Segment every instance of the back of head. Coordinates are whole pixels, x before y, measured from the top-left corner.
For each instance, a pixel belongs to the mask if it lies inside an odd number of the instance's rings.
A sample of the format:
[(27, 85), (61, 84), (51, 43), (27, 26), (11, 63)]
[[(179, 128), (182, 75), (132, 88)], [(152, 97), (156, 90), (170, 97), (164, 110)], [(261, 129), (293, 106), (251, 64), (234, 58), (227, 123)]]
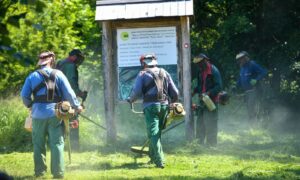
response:
[(244, 57), (246, 57), (250, 58), (250, 57), (248, 53), (249, 52), (243, 51), (239, 52), (236, 56), (236, 60), (238, 60)]
[(156, 66), (158, 64), (157, 59), (155, 55), (156, 54), (150, 53), (148, 54), (142, 55), (140, 58), (140, 62), (141, 66), (151, 67), (152, 66)]
[(47, 65), (49, 63), (53, 63), (50, 65), (54, 65), (55, 63), (55, 56), (54, 52), (50, 51), (45, 51), (41, 53), (40, 53), (38, 57), (39, 61), (38, 60), (38, 65), (41, 66)]
[(84, 54), (78, 49), (73, 49), (73, 50), (69, 52), (69, 57), (76, 56), (76, 58), (74, 62), (76, 62), (74, 63), (78, 65), (82, 64), (83, 60), (84, 62)]
[(207, 57), (204, 53), (200, 53), (200, 54), (194, 57), (193, 59), (193, 63), (199, 63), (203, 61), (203, 60), (207, 60), (211, 59)]

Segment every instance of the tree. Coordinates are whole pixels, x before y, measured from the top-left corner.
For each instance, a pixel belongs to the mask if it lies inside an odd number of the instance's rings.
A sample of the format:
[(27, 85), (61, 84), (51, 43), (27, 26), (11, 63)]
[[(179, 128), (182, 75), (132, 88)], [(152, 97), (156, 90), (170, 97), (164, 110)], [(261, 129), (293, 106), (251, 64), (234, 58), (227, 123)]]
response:
[[(12, 92), (8, 89), (19, 87), (23, 82), (26, 75), (35, 68), (38, 54), (44, 50), (50, 50), (55, 52), (57, 59), (62, 59), (67, 56), (68, 52), (74, 48), (82, 49), (86, 55), (86, 66), (90, 67), (82, 70), (90, 72), (98, 72), (99, 77), (96, 83), (101, 84), (101, 72), (99, 72), (101, 64), (99, 60), (100, 58), (99, 43), (101, 45), (100, 30), (94, 20), (95, 12), (95, 1), (75, 0), (71, 1), (53, 1), (47, 3), (43, 1), (34, 1), (31, 3), (23, 3), (17, 2), (13, 3), (9, 3), (5, 6), (2, 22), (5, 26), (7, 42), (10, 52), (4, 50), (0, 57), (1, 63), (7, 65), (6, 72), (2, 71), (4, 78), (1, 78), (0, 85), (0, 91), (2, 95), (6, 92)], [(19, 17), (11, 21), (12, 17)], [(86, 76), (82, 77), (91, 78)]]

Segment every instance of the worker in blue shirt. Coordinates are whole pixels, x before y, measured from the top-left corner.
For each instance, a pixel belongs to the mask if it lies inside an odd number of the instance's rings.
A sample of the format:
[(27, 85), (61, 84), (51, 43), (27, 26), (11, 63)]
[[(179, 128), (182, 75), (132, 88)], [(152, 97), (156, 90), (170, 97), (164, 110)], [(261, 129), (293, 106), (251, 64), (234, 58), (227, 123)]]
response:
[(241, 89), (242, 89), (245, 94), (245, 98), (247, 106), (248, 117), (251, 124), (255, 123), (258, 112), (258, 106), (257, 87), (260, 81), (266, 76), (267, 72), (267, 71), (255, 62), (256, 61), (251, 60), (249, 55), (246, 51), (242, 51), (236, 55), (236, 60), (237, 60), (240, 67), (240, 71), (239, 78), (237, 82), (237, 87)]
[[(61, 71), (52, 69), (52, 68), (55, 63), (55, 54), (50, 51), (40, 53), (39, 58), (38, 65), (41, 68), (29, 75), (26, 79), (21, 91), (21, 95), (24, 105), (30, 109), (32, 118), (32, 139), (34, 151), (34, 169), (36, 177), (42, 176), (47, 172), (46, 159), (46, 136), (48, 136), (51, 154), (51, 172), (54, 178), (64, 178), (64, 150), (63, 127), (62, 121), (55, 116), (55, 107), (56, 103), (64, 100), (69, 101), (73, 108), (79, 113), (83, 110), (78, 100), (67, 79)], [(33, 94), (33, 100), (31, 97)]]
[(141, 70), (136, 79), (135, 84), (131, 93), (127, 100), (130, 104), (135, 101), (142, 96), (143, 100), (143, 105), (146, 123), (147, 129), (147, 133), (149, 140), (150, 138), (149, 151), (150, 163), (154, 163), (158, 168), (164, 168), (165, 164), (163, 151), (161, 143), (161, 133), (164, 126), (165, 121), (169, 111), (169, 98), (173, 102), (177, 101), (178, 97), (178, 90), (175, 85), (169, 73), (162, 68), (157, 68), (157, 57), (153, 54), (147, 54), (140, 57), (140, 62), (143, 69)]

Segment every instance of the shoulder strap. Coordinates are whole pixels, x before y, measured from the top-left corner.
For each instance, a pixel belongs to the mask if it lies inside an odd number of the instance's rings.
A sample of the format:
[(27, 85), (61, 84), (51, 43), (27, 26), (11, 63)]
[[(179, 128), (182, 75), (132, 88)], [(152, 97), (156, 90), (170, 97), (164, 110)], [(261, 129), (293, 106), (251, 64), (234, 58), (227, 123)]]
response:
[(59, 95), (57, 92), (56, 84), (56, 80), (55, 76), (57, 72), (57, 70), (53, 69), (49, 76), (44, 70), (40, 69), (36, 71), (41, 74), (43, 77), (44, 81), (43, 81), (38, 85), (34, 88), (33, 93), (35, 97), (36, 95), (36, 94), (41, 88), (46, 87), (47, 91), (47, 96), (46, 100), (48, 101), (52, 101), (54, 98), (55, 92)]
[(149, 85), (145, 87), (145, 92), (146, 92), (150, 89), (155, 86), (157, 87), (158, 94), (157, 95), (157, 99), (160, 100), (164, 99), (164, 84), (165, 74), (164, 70), (160, 68), (158, 74), (154, 73), (151, 69), (146, 69), (146, 72), (150, 73), (152, 76), (154, 81), (149, 84)]
[(48, 75), (44, 70), (40, 69), (36, 71), (38, 72), (38, 73), (42, 75), (44, 80), (33, 89), (33, 93), (35, 96), (37, 92), (41, 89), (46, 86), (45, 80), (48, 79)]
[[(50, 74), (48, 81), (46, 84), (47, 86), (47, 100), (50, 101), (54, 99), (55, 92), (56, 88), (56, 80), (55, 76), (57, 72), (57, 70), (53, 69), (51, 73)], [(58, 94), (57, 95), (58, 97)]]

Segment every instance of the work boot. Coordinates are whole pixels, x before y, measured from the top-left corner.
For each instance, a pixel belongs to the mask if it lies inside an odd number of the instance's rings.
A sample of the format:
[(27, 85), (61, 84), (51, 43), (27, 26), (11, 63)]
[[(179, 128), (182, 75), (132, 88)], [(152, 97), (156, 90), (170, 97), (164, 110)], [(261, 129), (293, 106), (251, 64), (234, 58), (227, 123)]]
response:
[(54, 174), (53, 179), (63, 179), (64, 177), (64, 175), (55, 175)]
[(166, 166), (162, 163), (155, 166), (158, 168), (164, 169), (165, 167)]
[(41, 173), (40, 173), (33, 175), (37, 178), (42, 177), (45, 175), (45, 172)]

